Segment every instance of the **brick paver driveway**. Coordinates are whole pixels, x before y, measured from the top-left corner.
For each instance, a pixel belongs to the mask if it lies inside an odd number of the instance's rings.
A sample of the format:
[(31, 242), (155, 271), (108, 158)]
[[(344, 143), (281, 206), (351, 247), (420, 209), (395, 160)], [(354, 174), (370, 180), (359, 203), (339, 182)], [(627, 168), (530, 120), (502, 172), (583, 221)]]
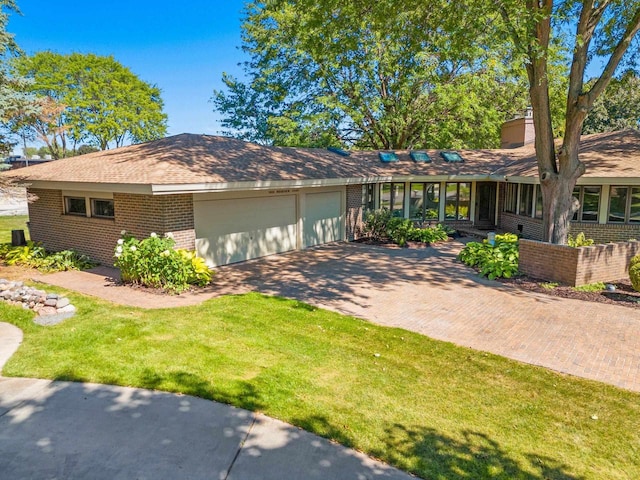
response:
[(219, 268), (216, 281), (231, 288), (240, 285), (263, 292), (297, 299), (384, 325), (404, 328), (432, 337), (578, 376), (604, 382), (640, 392), (640, 311), (629, 308), (553, 297), (522, 291), (480, 278), (472, 271), (454, 259), (462, 245), (455, 241), (435, 248), (419, 249), (396, 249), (358, 244), (338, 244), (266, 258)]

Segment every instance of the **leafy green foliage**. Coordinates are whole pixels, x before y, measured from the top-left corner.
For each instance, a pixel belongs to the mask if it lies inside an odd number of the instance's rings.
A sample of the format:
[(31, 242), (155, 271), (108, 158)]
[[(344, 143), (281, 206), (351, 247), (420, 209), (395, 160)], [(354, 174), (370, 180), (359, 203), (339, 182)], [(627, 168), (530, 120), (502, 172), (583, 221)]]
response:
[(584, 232), (581, 232), (576, 235), (575, 239), (572, 235), (569, 235), (567, 241), (567, 245), (574, 248), (593, 245), (595, 243), (593, 239), (589, 239), (585, 236)]
[[(587, 134), (616, 131), (628, 128), (638, 129), (640, 116), (640, 78), (633, 70), (629, 70), (619, 78), (613, 78), (605, 91), (594, 103), (593, 108), (588, 114), (583, 126), (583, 134)], [(588, 88), (593, 86), (594, 80), (587, 83)]]
[(465, 10), (448, 1), (429, 2), (406, 0), (399, 9), (397, 2), (319, 2), (308, 0), (289, 2), (276, 0), (272, 2), (251, 2), (246, 5), (243, 26), (243, 49), (251, 58), (245, 65), (245, 82), (225, 74), (222, 79), (227, 89), (214, 92), (212, 100), (227, 134), (262, 143), (298, 146), (356, 145), (362, 148), (474, 148), (498, 146), (500, 124), (525, 108), (528, 103), (522, 68), (505, 50), (506, 41), (503, 35), (494, 35), (485, 25), (491, 21), (486, 14), (464, 15)]
[[(12, 58), (21, 54), (20, 50), (14, 40), (14, 35), (6, 31), (10, 12), (20, 13), (14, 0), (0, 0), (0, 157), (9, 154), (15, 143), (11, 140), (9, 124), (22, 113), (35, 114), (38, 110), (38, 106), (33, 95), (28, 92), (29, 81), (22, 76), (11, 73), (9, 63)], [(4, 182), (0, 177), (0, 185)]]
[(480, 242), (469, 242), (462, 250), (459, 255), (459, 259), (464, 263), (470, 266), (478, 268), (480, 274), (487, 277), (492, 280), (499, 277), (509, 278), (518, 272), (518, 261), (519, 257), (518, 244), (518, 237), (513, 234), (501, 234), (495, 236), (495, 245), (490, 245), (487, 240)]
[(47, 252), (41, 244), (29, 240), (26, 245), (13, 247), (10, 243), (0, 244), (0, 259), (4, 260), (7, 265), (19, 265), (37, 269), (44, 273), (71, 270), (84, 270), (98, 265), (88, 257), (72, 250), (67, 250), (56, 252)]
[(67, 146), (86, 141), (102, 150), (106, 149), (111, 142), (120, 147), (126, 139), (135, 142), (142, 142), (163, 137), (166, 132), (166, 116), (163, 112), (163, 103), (158, 88), (143, 81), (112, 57), (75, 53), (66, 55), (45, 51), (30, 56), (16, 59), (15, 70), (18, 74), (33, 80), (28, 90), (40, 98), (41, 112), (37, 115), (24, 115), (15, 127), (43, 140), (54, 159), (68, 156)]
[(635, 290), (640, 292), (640, 255), (636, 255), (631, 259), (628, 270), (630, 279), (632, 286)]
[(401, 246), (405, 246), (408, 241), (413, 241), (427, 243), (432, 243), (446, 240), (451, 232), (450, 229), (440, 224), (423, 228), (416, 228), (411, 220), (402, 218), (392, 217), (391, 212), (387, 209), (380, 209), (368, 213), (365, 219), (363, 233), (376, 241), (384, 241), (389, 240)]
[(161, 237), (154, 233), (149, 237), (140, 241), (125, 232), (115, 248), (115, 260), (114, 265), (120, 269), (122, 282), (138, 284), (154, 288), (161, 288), (174, 293), (179, 293), (187, 289), (192, 285), (204, 286), (210, 282), (212, 273), (206, 265), (203, 259), (196, 257), (195, 253), (181, 249), (174, 249), (175, 241), (169, 237)]
[(602, 282), (597, 282), (589, 284), (573, 287), (572, 287), (574, 291), (585, 292), (599, 292), (605, 289), (606, 285)]

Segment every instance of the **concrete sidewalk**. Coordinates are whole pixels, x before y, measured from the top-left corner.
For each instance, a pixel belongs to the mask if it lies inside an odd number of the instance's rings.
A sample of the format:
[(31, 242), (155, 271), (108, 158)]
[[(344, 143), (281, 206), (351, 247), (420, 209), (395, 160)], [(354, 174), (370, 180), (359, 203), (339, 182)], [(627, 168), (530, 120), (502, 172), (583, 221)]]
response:
[[(413, 477), (366, 456), (269, 417), (226, 405), (194, 397), (140, 389), (102, 385), (0, 377), (0, 479), (9, 480), (40, 478), (83, 479), (212, 479), (216, 480), (345, 479), (385, 479), (408, 480)], [(22, 332), (14, 326), (0, 322), (0, 369), (22, 341)]]

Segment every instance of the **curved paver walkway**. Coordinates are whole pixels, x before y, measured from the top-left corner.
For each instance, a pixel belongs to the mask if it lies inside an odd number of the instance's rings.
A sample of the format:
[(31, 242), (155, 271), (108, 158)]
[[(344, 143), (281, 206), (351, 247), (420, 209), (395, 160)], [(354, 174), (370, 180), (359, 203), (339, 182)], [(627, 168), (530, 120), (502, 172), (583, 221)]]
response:
[[(383, 479), (410, 480), (411, 476), (356, 452), (266, 416), (199, 398), (140, 389), (91, 384), (0, 377), (0, 478), (8, 480), (38, 478), (90, 479), (171, 479), (249, 480), (314, 479)], [(22, 341), (22, 332), (14, 326), (0, 322), (0, 370)]]
[(478, 277), (474, 271), (455, 260), (461, 246), (461, 242), (450, 242), (430, 249), (397, 249), (359, 244), (336, 244), (273, 256), (218, 268), (211, 287), (197, 295), (160, 296), (115, 285), (111, 278), (116, 270), (106, 269), (89, 272), (67, 272), (39, 277), (42, 281), (109, 299), (113, 302), (152, 308), (193, 305), (220, 294), (245, 292), (251, 290), (297, 299), (384, 325), (404, 328), (443, 340), (574, 375), (603, 382), (640, 392), (640, 310), (625, 307), (566, 299), (523, 291)]

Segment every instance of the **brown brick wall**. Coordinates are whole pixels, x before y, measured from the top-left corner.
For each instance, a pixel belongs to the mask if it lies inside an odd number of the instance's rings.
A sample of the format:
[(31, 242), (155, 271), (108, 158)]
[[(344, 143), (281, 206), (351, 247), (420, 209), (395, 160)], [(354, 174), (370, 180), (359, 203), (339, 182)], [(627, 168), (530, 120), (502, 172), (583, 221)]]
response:
[(586, 237), (594, 239), (596, 243), (625, 242), (632, 239), (636, 239), (640, 240), (640, 224), (604, 224), (586, 223), (572, 222), (570, 231), (574, 236), (583, 231)]
[(126, 231), (139, 238), (147, 237), (152, 231), (161, 234), (171, 232), (179, 248), (194, 249), (195, 237), (192, 194), (158, 196), (126, 194), (114, 194), (114, 203), (115, 219), (90, 218), (64, 214), (62, 192), (58, 190), (28, 189), (39, 198), (29, 205), (30, 233), (32, 239), (42, 243), (49, 250), (73, 249), (105, 264), (112, 265), (114, 248), (122, 230)]
[(640, 241), (611, 243), (577, 248), (521, 239), (519, 249), (520, 253), (519, 266), (520, 271), (534, 278), (576, 286), (599, 282), (615, 281), (627, 276), (628, 265), (631, 258), (640, 253)]
[(349, 242), (359, 238), (362, 230), (363, 217), (362, 198), (362, 185), (349, 185), (346, 189), (346, 238)]
[(542, 220), (500, 211), (498, 222), (498, 230), (510, 232), (517, 234), (522, 238), (537, 240), (542, 240)]

